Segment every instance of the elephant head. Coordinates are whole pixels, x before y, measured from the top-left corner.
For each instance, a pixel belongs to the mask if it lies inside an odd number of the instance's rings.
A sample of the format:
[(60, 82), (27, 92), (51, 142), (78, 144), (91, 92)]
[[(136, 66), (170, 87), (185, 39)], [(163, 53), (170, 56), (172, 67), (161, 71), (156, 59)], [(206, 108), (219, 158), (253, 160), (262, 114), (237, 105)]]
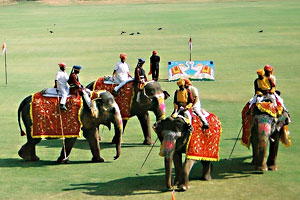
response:
[[(132, 111), (137, 112), (138, 112), (142, 110), (146, 111), (148, 110), (153, 111), (156, 117), (156, 121), (160, 120), (165, 118), (165, 105), (164, 100), (168, 98), (170, 96), (167, 92), (162, 90), (160, 85), (156, 82), (153, 81), (146, 84), (140, 93), (140, 100), (134, 104), (137, 104), (133, 106), (134, 110)], [(137, 108), (139, 109), (134, 109)]]
[(162, 144), (161, 149), (160, 155), (164, 157), (165, 167), (166, 181), (166, 185), (169, 190), (172, 186), (172, 163), (174, 160), (176, 178), (176, 182), (180, 181), (182, 172), (182, 158), (181, 154), (185, 152), (185, 148), (188, 141), (189, 135), (189, 127), (185, 121), (183, 117), (178, 117), (174, 118), (170, 117), (165, 118), (167, 119), (160, 120), (156, 122), (153, 126), (154, 131), (156, 132)]
[(91, 117), (90, 110), (86, 105), (82, 111), (81, 116), (81, 120), (83, 124), (83, 128), (82, 129), (83, 131), (88, 130), (95, 127), (98, 129), (99, 125), (102, 124), (106, 126), (110, 129), (111, 129), (111, 122), (114, 126), (115, 134), (116, 142), (115, 140), (116, 146), (116, 156), (113, 158), (117, 159), (120, 156), (121, 152), (121, 145), (123, 126), (122, 119), (119, 108), (113, 97), (110, 92), (104, 91), (99, 91), (96, 98), (92, 100), (92, 103), (96, 106), (97, 110), (96, 115), (95, 117)]
[[(280, 137), (284, 132), (283, 126), (287, 125), (289, 120), (288, 112), (283, 112), (277, 119), (267, 114), (259, 112), (256, 110), (254, 110), (253, 124), (251, 134), (251, 140), (253, 155), (253, 160), (252, 162), (255, 166), (256, 170), (264, 171), (268, 169), (271, 170), (277, 170), (276, 160), (277, 156)], [(267, 149), (270, 140), (269, 154), (267, 162), (265, 160), (267, 156)]]

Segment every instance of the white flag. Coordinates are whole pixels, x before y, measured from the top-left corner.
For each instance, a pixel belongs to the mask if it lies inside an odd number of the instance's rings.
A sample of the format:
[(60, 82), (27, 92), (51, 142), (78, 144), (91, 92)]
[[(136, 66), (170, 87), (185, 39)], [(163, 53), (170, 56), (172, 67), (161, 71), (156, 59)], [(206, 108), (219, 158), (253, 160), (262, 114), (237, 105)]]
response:
[(6, 43), (4, 42), (2, 46), (2, 54), (3, 56), (6, 51)]

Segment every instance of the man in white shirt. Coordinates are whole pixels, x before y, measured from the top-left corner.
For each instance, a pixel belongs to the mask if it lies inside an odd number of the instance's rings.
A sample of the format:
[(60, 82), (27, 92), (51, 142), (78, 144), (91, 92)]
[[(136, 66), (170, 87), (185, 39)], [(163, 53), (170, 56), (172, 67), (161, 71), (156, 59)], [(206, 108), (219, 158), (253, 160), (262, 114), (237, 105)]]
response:
[(65, 106), (67, 98), (69, 91), (69, 87), (67, 86), (67, 82), (69, 78), (65, 70), (66, 70), (66, 64), (62, 62), (58, 64), (60, 69), (57, 73), (55, 79), (55, 86), (53, 87), (57, 88), (57, 92), (61, 97), (60, 105), (60, 109), (65, 110), (67, 110), (66, 106)]
[(193, 86), (192, 85), (191, 81), (189, 79), (185, 79), (185, 88), (191, 91), (193, 98), (193, 102), (192, 111), (200, 118), (203, 123), (203, 127), (204, 129), (208, 129), (209, 127), (209, 125), (204, 115), (202, 114), (201, 109), (201, 104), (199, 96), (199, 93), (197, 88)]
[(118, 90), (128, 82), (128, 81), (133, 80), (132, 76), (131, 76), (129, 67), (127, 63), (125, 62), (127, 57), (128, 56), (124, 53), (121, 53), (120, 56), (121, 61), (117, 63), (114, 69), (113, 74), (113, 78), (115, 83), (119, 85), (114, 88), (114, 94), (118, 95)]

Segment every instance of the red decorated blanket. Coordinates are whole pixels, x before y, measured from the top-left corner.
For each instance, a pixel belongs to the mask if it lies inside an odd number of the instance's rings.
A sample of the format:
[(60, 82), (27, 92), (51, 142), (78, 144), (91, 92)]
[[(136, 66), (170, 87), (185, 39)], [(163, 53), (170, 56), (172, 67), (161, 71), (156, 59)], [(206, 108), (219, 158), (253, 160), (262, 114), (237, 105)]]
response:
[(250, 147), (250, 140), (252, 124), (252, 114), (247, 114), (247, 112), (252, 113), (253, 107), (252, 105), (250, 112), (249, 109), (249, 101), (244, 107), (242, 111), (242, 128), (243, 132), (242, 136), (241, 143), (248, 148)]
[(206, 118), (209, 124), (209, 129), (208, 129), (203, 132), (202, 128), (202, 123), (199, 117), (193, 116), (192, 124), (193, 128), (193, 132), (190, 136), (187, 146), (186, 154), (188, 159), (198, 160), (213, 161), (218, 161), (219, 159), (219, 144), (222, 130), (221, 127), (221, 123), (218, 117), (212, 113), (205, 111), (209, 114)]
[(260, 111), (270, 115), (273, 117), (278, 117), (282, 114), (283, 110), (283, 107), (279, 105), (275, 106), (272, 103), (268, 102), (264, 102), (256, 103), (256, 105), (252, 105), (249, 111), (249, 101), (244, 107), (242, 111), (242, 129), (243, 131), (241, 143), (248, 148), (250, 147), (250, 139), (252, 126), (253, 120), (252, 122), (253, 116), (253, 108), (256, 106)]
[[(132, 105), (134, 95), (134, 91), (133, 82), (131, 81), (124, 85), (119, 91), (120, 96), (114, 96), (115, 100), (118, 105), (119, 106), (122, 118), (128, 120), (130, 116), (131, 105)], [(95, 81), (93, 88), (93, 91), (98, 90), (105, 90), (112, 93), (114, 88), (117, 86), (114, 84), (106, 84), (104, 83), (104, 79), (102, 76)]]
[(76, 98), (72, 97), (67, 98), (66, 108), (67, 106), (68, 110), (66, 111), (59, 110), (59, 105), (58, 98), (52, 97), (46, 97), (42, 96), (41, 92), (32, 95), (32, 102), (30, 106), (31, 118), (32, 122), (31, 135), (34, 138), (60, 138), (64, 137), (67, 138), (76, 137), (80, 137), (81, 123), (79, 119), (79, 115), (82, 104), (81, 97)]

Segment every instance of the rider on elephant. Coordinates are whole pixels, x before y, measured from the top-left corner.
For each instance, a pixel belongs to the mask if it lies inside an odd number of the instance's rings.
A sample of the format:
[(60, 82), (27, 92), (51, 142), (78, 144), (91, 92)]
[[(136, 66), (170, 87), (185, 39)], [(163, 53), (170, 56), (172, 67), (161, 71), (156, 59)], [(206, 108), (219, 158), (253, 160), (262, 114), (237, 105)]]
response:
[[(274, 71), (273, 67), (269, 65), (265, 65), (264, 69), (265, 75), (265, 76), (270, 78), (276, 86), (276, 77), (274, 75)], [(280, 95), (280, 92), (276, 90), (276, 92), (274, 94), (276, 98), (277, 104), (281, 105), (284, 109), (284, 110), (288, 112), (288, 111), (285, 106), (283, 100)]]
[(185, 79), (185, 88), (191, 91), (193, 98), (193, 103), (192, 110), (201, 120), (203, 124), (203, 128), (206, 129), (210, 128), (209, 127), (209, 125), (204, 115), (202, 114), (201, 109), (201, 103), (200, 101), (198, 89), (196, 87), (192, 86), (192, 82), (188, 79)]
[(70, 86), (70, 95), (73, 95), (77, 97), (78, 95), (83, 96), (84, 99), (87, 105), (88, 105), (92, 112), (92, 115), (95, 116), (97, 111), (96, 106), (91, 100), (89, 96), (89, 94), (91, 91), (83, 86), (80, 82), (78, 74), (79, 74), (82, 67), (78, 65), (74, 65), (70, 74), (69, 78), (68, 83)]
[(115, 87), (113, 93), (115, 95), (119, 95), (118, 92), (119, 89), (123, 86), (129, 81), (132, 80), (132, 76), (131, 76), (129, 67), (127, 63), (125, 62), (127, 58), (127, 56), (125, 53), (121, 53), (120, 56), (120, 62), (118, 62), (114, 68), (113, 75), (113, 79), (116, 85), (117, 84), (119, 85)]
[(270, 99), (275, 106), (277, 106), (276, 99), (275, 94), (274, 96), (275, 90), (276, 90), (275, 85), (271, 78), (265, 76), (265, 73), (263, 69), (256, 70), (258, 77), (254, 82), (255, 95), (254, 96), (250, 101), (249, 109), (250, 109), (252, 105), (258, 102), (260, 102), (266, 97)]
[(193, 105), (193, 99), (192, 92), (189, 90), (185, 88), (185, 83), (184, 79), (179, 79), (177, 82), (179, 89), (176, 90), (174, 96), (174, 110), (172, 116), (173, 117), (175, 118), (182, 110), (184, 114), (185, 119), (186, 117), (186, 122), (190, 125), (192, 121), (192, 117), (189, 111), (189, 109), (191, 109)]
[(145, 59), (141, 58), (139, 58), (138, 61), (137, 65), (135, 69), (134, 80), (137, 86), (137, 100), (135, 101), (139, 102), (140, 100), (140, 92), (144, 86), (147, 81), (146, 73), (144, 67), (143, 69), (144, 62), (145, 64)]
[(54, 88), (56, 88), (58, 96), (59, 95), (61, 95), (60, 105), (60, 109), (67, 111), (67, 109), (65, 105), (67, 100), (68, 92), (69, 94), (69, 89), (67, 83), (67, 82), (69, 78), (65, 70), (66, 70), (66, 64), (62, 62), (58, 64), (58, 65), (60, 69), (57, 73), (55, 79), (55, 84)]

